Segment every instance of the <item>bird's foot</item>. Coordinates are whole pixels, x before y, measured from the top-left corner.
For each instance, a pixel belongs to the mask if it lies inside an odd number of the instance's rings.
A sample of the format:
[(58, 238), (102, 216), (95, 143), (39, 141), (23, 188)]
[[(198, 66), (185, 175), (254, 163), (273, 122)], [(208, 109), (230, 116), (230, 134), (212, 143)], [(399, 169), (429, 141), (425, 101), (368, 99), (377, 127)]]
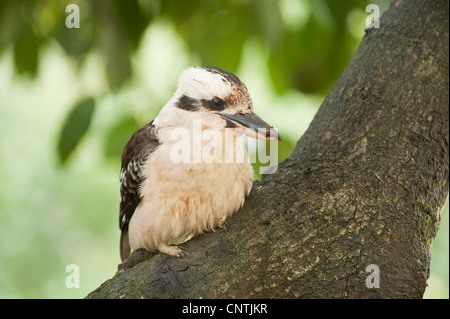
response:
[(180, 246), (178, 246), (160, 245), (158, 248), (159, 251), (165, 254), (176, 257), (180, 257), (187, 256), (189, 257), (189, 254), (180, 248), (184, 248)]
[(220, 220), (218, 224), (218, 228), (219, 227), (225, 230), (226, 231), (227, 231), (227, 227), (228, 225), (225, 219), (224, 218)]

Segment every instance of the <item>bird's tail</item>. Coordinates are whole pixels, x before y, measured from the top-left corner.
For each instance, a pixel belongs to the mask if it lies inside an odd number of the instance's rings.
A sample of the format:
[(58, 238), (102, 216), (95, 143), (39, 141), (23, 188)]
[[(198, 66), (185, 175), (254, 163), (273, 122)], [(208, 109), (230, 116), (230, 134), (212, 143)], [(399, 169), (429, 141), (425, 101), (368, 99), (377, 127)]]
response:
[(127, 259), (130, 254), (131, 250), (129, 242), (128, 230), (121, 232), (120, 245), (120, 256), (122, 261), (125, 261), (123, 260)]

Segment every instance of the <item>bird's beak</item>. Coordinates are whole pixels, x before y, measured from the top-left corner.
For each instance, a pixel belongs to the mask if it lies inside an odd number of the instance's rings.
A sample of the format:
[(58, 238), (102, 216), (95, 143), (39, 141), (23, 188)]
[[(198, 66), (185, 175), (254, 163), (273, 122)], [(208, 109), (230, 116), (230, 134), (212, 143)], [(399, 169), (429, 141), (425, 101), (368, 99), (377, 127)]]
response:
[(231, 127), (238, 131), (240, 131), (244, 134), (248, 136), (256, 139), (265, 140), (273, 140), (277, 139), (280, 141), (282, 140), (281, 136), (275, 131), (275, 129), (263, 120), (257, 115), (253, 112), (248, 113), (243, 113), (229, 114), (219, 113), (219, 115), (227, 121), (227, 127)]

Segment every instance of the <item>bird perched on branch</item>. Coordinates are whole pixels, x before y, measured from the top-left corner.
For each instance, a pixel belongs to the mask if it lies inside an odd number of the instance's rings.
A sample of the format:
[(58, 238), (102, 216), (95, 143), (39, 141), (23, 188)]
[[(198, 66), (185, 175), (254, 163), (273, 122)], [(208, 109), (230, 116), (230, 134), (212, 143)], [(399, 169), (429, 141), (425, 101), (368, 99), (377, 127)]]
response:
[(120, 248), (121, 259), (125, 260), (129, 255), (131, 250), (142, 248), (152, 251), (157, 250), (166, 254), (179, 257), (187, 254), (178, 245), (198, 234), (225, 226), (225, 220), (243, 205), (245, 197), (252, 189), (253, 171), (244, 144), (240, 136), (245, 135), (262, 140), (281, 139), (277, 132), (253, 112), (253, 103), (246, 87), (236, 75), (216, 67), (193, 67), (187, 69), (180, 75), (176, 92), (161, 110), (156, 118), (133, 134), (123, 151), (120, 178), (120, 211), (119, 222), (121, 231)]

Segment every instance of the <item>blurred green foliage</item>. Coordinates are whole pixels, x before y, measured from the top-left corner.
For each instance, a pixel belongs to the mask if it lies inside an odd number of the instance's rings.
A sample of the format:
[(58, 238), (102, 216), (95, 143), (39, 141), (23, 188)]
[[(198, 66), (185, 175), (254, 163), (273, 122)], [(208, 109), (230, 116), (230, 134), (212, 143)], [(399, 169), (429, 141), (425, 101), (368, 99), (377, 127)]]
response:
[[(133, 132), (154, 118), (173, 92), (180, 71), (192, 65), (215, 65), (236, 73), (248, 86), (258, 114), (280, 130), (283, 140), (278, 149), (279, 161), (287, 157), (309, 124), (324, 97), (354, 54), (364, 33), (366, 16), (365, 7), (370, 3), (379, 4), (381, 12), (388, 8), (389, 0), (366, 1), (362, 0), (335, 1), (331, 0), (200, 0), (196, 1), (162, 0), (125, 1), (121, 0), (0, 0), (0, 149), (0, 298), (67, 298), (82, 297), (113, 275), (119, 262), (118, 249), (118, 176), (122, 149)], [(433, 249), (432, 275), (427, 293), (430, 297), (448, 297), (448, 207), (443, 211), (444, 221)], [(65, 286), (66, 266), (73, 263), (80, 266), (81, 289), (70, 289)], [(67, 28), (65, 22), (69, 14), (66, 10), (68, 4), (78, 4), (80, 11), (80, 28)], [(260, 163), (255, 163), (255, 170), (258, 177)]]
[(88, 98), (77, 103), (68, 114), (59, 135), (59, 141), (57, 146), (57, 150), (61, 161), (63, 164), (76, 147), (88, 129), (92, 118), (95, 102), (93, 98)]

